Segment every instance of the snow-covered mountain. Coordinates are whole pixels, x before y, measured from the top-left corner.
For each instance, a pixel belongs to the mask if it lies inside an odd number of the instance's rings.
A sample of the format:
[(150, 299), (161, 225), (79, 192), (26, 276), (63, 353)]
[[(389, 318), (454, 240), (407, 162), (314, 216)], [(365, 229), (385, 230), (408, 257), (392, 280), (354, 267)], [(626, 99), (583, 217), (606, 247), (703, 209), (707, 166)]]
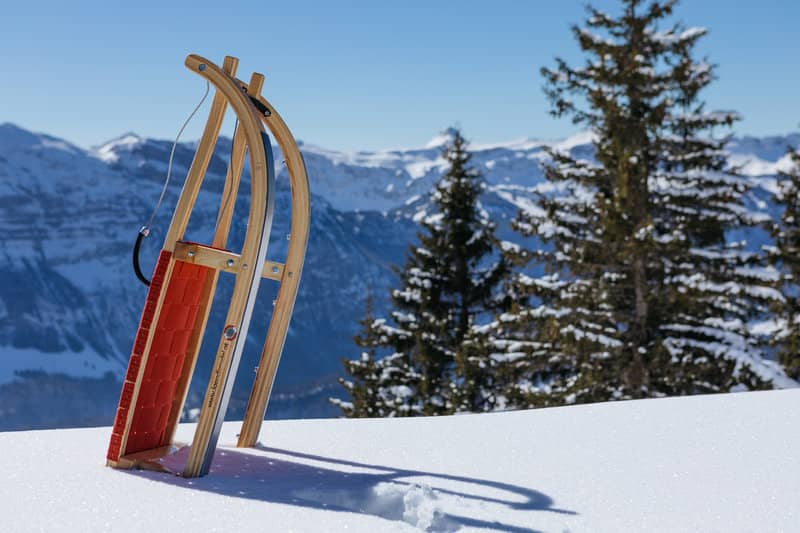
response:
[[(131, 249), (137, 230), (146, 220), (159, 195), (172, 142), (125, 135), (87, 151), (62, 140), (3, 123), (0, 132), (0, 428), (110, 423), (146, 290), (133, 276), (130, 264)], [(402, 262), (416, 231), (415, 221), (429, 210), (428, 194), (444, 165), (439, 151), (453, 132), (445, 131), (422, 148), (363, 152), (338, 152), (302, 143), (312, 194), (312, 228), (300, 292), (269, 412), (270, 417), (325, 416), (335, 413), (325, 398), (340, 391), (334, 380), (341, 370), (340, 358), (357, 354), (351, 342), (368, 293), (373, 292), (379, 312), (395, 279), (391, 266)], [(584, 133), (558, 142), (527, 140), (473, 147), (475, 165), (483, 172), (489, 187), (483, 205), (502, 222), (529, 203), (530, 189), (543, 182), (540, 166), (546, 146), (555, 146), (581, 157), (591, 157), (591, 136)], [(800, 134), (765, 138), (737, 137), (731, 144), (731, 159), (760, 186), (752, 200), (770, 210), (769, 197), (775, 186), (774, 173), (786, 165), (786, 146), (800, 144)], [(188, 239), (207, 241), (212, 231), (230, 147), (229, 139), (220, 140), (190, 225)], [(233, 417), (242, 412), (268, 322), (275, 287), (264, 282), (231, 406)], [(143, 264), (152, 266), (193, 153), (193, 143), (184, 143), (176, 151), (173, 180), (144, 251)], [(281, 261), (286, 250), (289, 215), (288, 181), (279, 153), (275, 153), (278, 194), (269, 257)], [(188, 405), (198, 404), (210, 371), (216, 337), (205, 343)], [(211, 319), (221, 322), (232, 281), (223, 275)], [(239, 249), (244, 231), (244, 214), (234, 222), (230, 248)], [(245, 180), (236, 213), (246, 213), (248, 185)], [(501, 222), (502, 237), (515, 238)]]
[[(800, 389), (619, 402), (503, 413), (408, 419), (267, 421), (263, 427), (259, 445), (252, 449), (233, 448), (240, 422), (226, 422), (209, 476), (191, 480), (167, 473), (113, 470), (102, 465), (111, 428), (100, 428), (0, 433), (0, 472), (0, 511), (6, 531), (268, 531), (429, 532), (483, 531), (496, 532), (797, 532), (800, 491), (800, 456), (796, 453), (800, 432)], [(186, 457), (185, 449), (163, 462), (179, 471)], [(194, 434), (194, 424), (183, 424), (178, 428), (178, 439), (185, 442)]]

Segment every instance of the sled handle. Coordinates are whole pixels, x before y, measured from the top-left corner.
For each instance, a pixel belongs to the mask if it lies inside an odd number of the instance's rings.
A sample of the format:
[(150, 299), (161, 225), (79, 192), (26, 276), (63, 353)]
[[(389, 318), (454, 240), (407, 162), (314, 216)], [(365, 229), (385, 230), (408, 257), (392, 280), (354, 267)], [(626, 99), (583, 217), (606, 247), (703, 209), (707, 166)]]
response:
[(144, 274), (141, 269), (140, 262), (140, 250), (143, 239), (149, 235), (149, 229), (144, 225), (139, 231), (133, 248), (132, 257), (133, 268), (136, 276), (144, 285), (149, 287), (151, 282)]

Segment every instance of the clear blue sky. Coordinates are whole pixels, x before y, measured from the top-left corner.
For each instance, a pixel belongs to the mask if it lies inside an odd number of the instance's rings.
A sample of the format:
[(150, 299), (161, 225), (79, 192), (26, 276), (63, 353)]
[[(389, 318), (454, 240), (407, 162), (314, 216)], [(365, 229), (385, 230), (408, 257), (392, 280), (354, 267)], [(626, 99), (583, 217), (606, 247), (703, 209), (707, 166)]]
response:
[[(193, 51), (218, 62), (226, 53), (240, 57), (240, 78), (257, 69), (266, 74), (265, 94), (283, 115), (298, 138), (327, 147), (347, 150), (420, 146), (446, 126), (460, 123), (469, 139), (479, 142), (502, 141), (523, 137), (558, 138), (577, 130), (569, 121), (550, 118), (538, 69), (558, 55), (574, 60), (579, 57), (568, 27), (582, 19), (584, 0), (540, 1), (485, 0), (375, 2), (167, 1), (22, 1), (4, 4), (0, 42), (0, 120), (63, 137), (87, 147), (128, 131), (159, 138), (171, 138), (203, 92), (203, 82), (183, 67), (184, 56)], [(763, 135), (796, 131), (800, 122), (800, 2), (793, 0), (683, 0), (676, 13), (687, 25), (707, 26), (711, 31), (699, 47), (718, 67), (719, 79), (705, 95), (711, 108), (735, 109), (745, 115), (736, 132)], [(617, 3), (603, 0), (594, 4), (615, 13)], [(197, 138), (202, 117), (188, 131), (185, 138)]]

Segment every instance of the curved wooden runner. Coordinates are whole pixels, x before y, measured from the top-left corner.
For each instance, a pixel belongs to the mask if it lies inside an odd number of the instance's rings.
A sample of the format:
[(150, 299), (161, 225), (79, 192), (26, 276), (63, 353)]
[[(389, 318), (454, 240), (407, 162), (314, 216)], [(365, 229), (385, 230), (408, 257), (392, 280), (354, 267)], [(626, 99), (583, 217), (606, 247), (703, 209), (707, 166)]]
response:
[[(291, 226), (286, 260), (280, 280), (280, 285), (266, 339), (247, 406), (238, 442), (238, 447), (250, 447), (256, 444), (268, 403), (287, 333), (298, 290), (308, 239), (310, 215), (308, 180), (304, 162), (295, 140), (285, 123), (269, 102), (262, 97), (258, 96), (262, 111), (261, 119), (271, 131), (281, 149), (288, 171), (292, 197)], [(239, 80), (241, 86), (246, 86)]]

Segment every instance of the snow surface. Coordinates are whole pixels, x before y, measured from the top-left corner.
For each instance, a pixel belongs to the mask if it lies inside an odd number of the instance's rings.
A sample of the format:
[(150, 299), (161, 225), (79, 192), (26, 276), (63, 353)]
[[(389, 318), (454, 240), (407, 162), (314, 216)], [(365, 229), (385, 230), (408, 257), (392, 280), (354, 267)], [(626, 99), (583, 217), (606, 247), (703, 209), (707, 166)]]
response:
[[(264, 424), (259, 449), (241, 450), (231, 448), (239, 423), (226, 423), (211, 475), (193, 481), (163, 473), (116, 471), (103, 466), (109, 428), (0, 433), (0, 469), (5, 483), (0, 484), (0, 513), (5, 531), (420, 531), (509, 531), (513, 532), (726, 531), (798, 531), (800, 494), (800, 389), (599, 404), (482, 415), (409, 419), (270, 421)], [(190, 439), (194, 426), (182, 425), (178, 438)], [(169, 459), (178, 467), (182, 456)]]
[(29, 348), (3, 347), (0, 362), (0, 383), (13, 381), (19, 372), (32, 371), (40, 371), (76, 377), (101, 377), (109, 372), (119, 375), (127, 368), (123, 361), (105, 358), (96, 352), (88, 348), (78, 352), (57, 352), (49, 353)]

